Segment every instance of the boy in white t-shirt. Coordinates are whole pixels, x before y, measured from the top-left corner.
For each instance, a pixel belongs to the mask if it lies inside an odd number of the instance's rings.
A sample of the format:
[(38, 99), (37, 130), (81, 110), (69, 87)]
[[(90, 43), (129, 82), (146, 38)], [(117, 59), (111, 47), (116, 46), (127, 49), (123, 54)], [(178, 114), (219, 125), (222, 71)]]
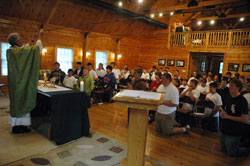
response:
[[(190, 79), (190, 84), (188, 88), (184, 89), (180, 96), (180, 98), (183, 98), (185, 96), (189, 97), (193, 102), (196, 102), (198, 99), (200, 95), (200, 91), (197, 89), (198, 81), (194, 79), (192, 79), (191, 81)], [(190, 103), (184, 103), (182, 107), (182, 109), (184, 109), (188, 111), (192, 111), (193, 109), (193, 105)]]
[(211, 83), (209, 87), (209, 92), (211, 92), (207, 94), (205, 100), (207, 101), (211, 101), (215, 104), (215, 108), (213, 108), (215, 109), (205, 108), (205, 112), (203, 112), (207, 115), (210, 115), (216, 117), (220, 116), (219, 115), (219, 111), (221, 108), (222, 104), (222, 100), (220, 95), (216, 92), (216, 88), (218, 87), (217, 83)]
[(145, 81), (149, 80), (150, 76), (148, 72), (147, 74), (147, 70), (148, 69), (144, 68), (143, 71), (141, 78), (142, 79), (147, 80)]
[(73, 70), (71, 69), (68, 70), (68, 75), (66, 76), (65, 77), (63, 82), (64, 86), (71, 87), (69, 88), (74, 88), (75, 83), (76, 85), (75, 78), (73, 75)]
[(217, 83), (213, 82), (215, 83), (210, 83), (209, 90), (210, 93), (207, 94), (205, 99), (208, 103), (210, 101), (214, 103), (214, 108), (211, 108), (205, 107), (205, 111), (204, 113), (209, 117), (202, 119), (202, 128), (204, 129), (208, 129), (212, 131), (218, 131), (219, 117), (219, 110), (221, 110), (222, 103), (222, 99), (220, 95), (216, 92), (217, 87), (218, 87)]
[(197, 88), (200, 92), (200, 95), (204, 95), (204, 98), (209, 92), (209, 86), (206, 85), (207, 81), (206, 79), (201, 79), (200, 85), (197, 86)]

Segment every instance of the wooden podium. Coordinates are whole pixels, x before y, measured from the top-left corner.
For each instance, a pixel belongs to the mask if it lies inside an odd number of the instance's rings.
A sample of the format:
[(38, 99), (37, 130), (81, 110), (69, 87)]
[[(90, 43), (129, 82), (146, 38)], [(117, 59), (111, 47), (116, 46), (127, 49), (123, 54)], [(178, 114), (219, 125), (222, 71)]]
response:
[[(133, 90), (124, 90), (119, 93), (112, 98), (117, 102), (119, 106), (126, 107), (130, 108), (129, 132), (128, 146), (127, 159), (123, 159), (121, 166), (144, 166), (145, 162), (145, 158), (146, 140), (147, 136), (148, 116), (148, 110), (157, 110), (158, 105), (162, 104), (165, 94), (162, 93), (148, 92)], [(135, 97), (137, 95), (133, 95), (140, 92), (141, 92), (149, 96), (144, 98), (139, 96)], [(121, 95), (126, 91), (133, 92), (132, 96), (125, 96)], [(156, 95), (158, 95), (157, 99), (153, 99), (151, 98)]]

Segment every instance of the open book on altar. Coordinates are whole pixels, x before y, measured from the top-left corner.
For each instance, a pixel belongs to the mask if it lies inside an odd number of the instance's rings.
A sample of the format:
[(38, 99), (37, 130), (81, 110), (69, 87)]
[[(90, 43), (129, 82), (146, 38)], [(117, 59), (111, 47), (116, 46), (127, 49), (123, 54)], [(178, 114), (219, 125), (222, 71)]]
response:
[(120, 93), (119, 94), (120, 97), (127, 97), (138, 98), (145, 99), (156, 100), (160, 100), (162, 95), (161, 93), (151, 92), (141, 91), (137, 90), (139, 91), (133, 90), (125, 90)]

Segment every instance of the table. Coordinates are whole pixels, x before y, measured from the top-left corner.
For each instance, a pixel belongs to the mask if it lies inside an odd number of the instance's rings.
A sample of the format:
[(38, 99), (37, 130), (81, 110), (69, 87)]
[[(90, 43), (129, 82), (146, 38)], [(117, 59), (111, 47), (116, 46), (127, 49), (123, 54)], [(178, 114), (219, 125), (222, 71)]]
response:
[(32, 121), (31, 127), (36, 130), (40, 133), (55, 141), (57, 145), (63, 144), (68, 142), (79, 138), (83, 136), (89, 136), (89, 131), (90, 125), (89, 121), (87, 105), (87, 101), (85, 93), (77, 90), (72, 90), (67, 91), (51, 92), (43, 92), (38, 90), (37, 95), (37, 106), (32, 110), (31, 115), (31, 123)]

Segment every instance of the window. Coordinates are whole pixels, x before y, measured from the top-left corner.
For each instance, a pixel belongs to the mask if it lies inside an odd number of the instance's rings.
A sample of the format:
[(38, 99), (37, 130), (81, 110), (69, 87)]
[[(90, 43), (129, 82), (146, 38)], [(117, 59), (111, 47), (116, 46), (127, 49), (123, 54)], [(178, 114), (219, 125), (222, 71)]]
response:
[(108, 62), (108, 52), (96, 51), (96, 68), (98, 68), (99, 63), (102, 63), (103, 65), (103, 67), (105, 70)]
[(219, 74), (222, 74), (223, 70), (223, 61), (220, 62), (219, 70)]
[(6, 76), (7, 76), (8, 72), (7, 61), (7, 59), (6, 53), (7, 49), (11, 46), (7, 43), (1, 43), (1, 75)]
[(66, 74), (69, 68), (70, 69), (72, 68), (73, 58), (73, 49), (59, 48), (57, 48), (57, 62), (61, 63), (60, 64), (60, 66), (61, 70), (65, 72)]
[(201, 63), (201, 72), (205, 72), (206, 70), (206, 63), (207, 62), (203, 61)]

